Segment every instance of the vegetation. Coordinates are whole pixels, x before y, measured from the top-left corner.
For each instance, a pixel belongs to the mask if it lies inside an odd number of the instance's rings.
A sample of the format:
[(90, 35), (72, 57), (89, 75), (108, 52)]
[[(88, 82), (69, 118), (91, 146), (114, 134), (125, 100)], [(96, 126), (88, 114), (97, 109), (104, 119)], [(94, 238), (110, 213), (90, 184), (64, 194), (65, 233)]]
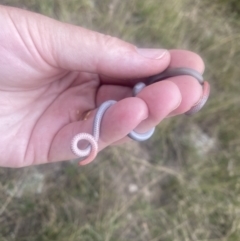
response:
[(221, 6), (228, 9), (228, 10), (237, 15), (238, 15), (239, 18), (240, 12), (240, 2), (237, 0), (216, 0), (219, 1), (221, 4), (222, 2)]
[(215, 1), (199, 0), (133, 0), (129, 1), (111, 0), (51, 0), (2, 0), (2, 4), (27, 8), (64, 21), (76, 24), (122, 38), (140, 46), (188, 49), (199, 53), (205, 59), (206, 67), (205, 77), (211, 84), (212, 92), (210, 100), (202, 112), (191, 118), (183, 116), (166, 120), (159, 125), (154, 138), (143, 144), (133, 143), (108, 149), (102, 152), (94, 163), (84, 168), (79, 168), (74, 161), (24, 168), (20, 170), (0, 168), (0, 241), (66, 241), (123, 241), (127, 240), (142, 241), (240, 241), (240, 235), (240, 115), (240, 87), (239, 83), (240, 69), (240, 22), (235, 12), (231, 13), (231, 4), (235, 4), (235, 10), (240, 7), (238, 1), (222, 0)]

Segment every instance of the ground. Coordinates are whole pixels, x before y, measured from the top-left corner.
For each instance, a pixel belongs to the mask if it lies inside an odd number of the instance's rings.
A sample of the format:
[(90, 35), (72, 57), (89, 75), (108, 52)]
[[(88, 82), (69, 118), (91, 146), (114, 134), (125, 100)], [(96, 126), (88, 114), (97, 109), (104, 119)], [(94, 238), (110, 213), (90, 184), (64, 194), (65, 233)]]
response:
[(150, 141), (142, 144), (134, 143), (108, 148), (99, 155), (94, 163), (80, 169), (74, 161), (25, 168), (16, 170), (4, 168), (0, 168), (0, 241), (51, 241), (55, 240), (82, 241), (123, 241), (127, 240), (142, 241), (240, 241), (240, 235), (240, 133), (239, 129), (240, 123), (240, 86), (238, 82), (240, 74), (240, 23), (237, 6), (233, 12), (234, 1), (180, 0), (133, 0), (129, 1), (119, 0), (51, 0), (1, 0), (1, 4), (22, 7), (48, 15), (62, 21), (72, 23), (121, 38), (142, 47), (182, 48), (197, 52), (202, 56), (206, 64), (205, 78), (211, 83), (211, 97), (205, 108), (198, 114), (191, 118), (184, 116), (165, 120), (158, 126), (156, 134)]

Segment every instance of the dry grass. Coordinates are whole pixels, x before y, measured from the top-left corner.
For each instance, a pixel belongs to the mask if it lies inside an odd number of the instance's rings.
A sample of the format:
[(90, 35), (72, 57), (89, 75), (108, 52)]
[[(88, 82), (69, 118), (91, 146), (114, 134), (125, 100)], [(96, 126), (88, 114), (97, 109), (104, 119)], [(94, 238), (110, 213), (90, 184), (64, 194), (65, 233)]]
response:
[(88, 167), (78, 168), (75, 163), (70, 162), (26, 168), (20, 170), (0, 169), (0, 241), (50, 241), (54, 240), (83, 241), (123, 241), (127, 240), (144, 241), (240, 241), (240, 161), (240, 117), (240, 87), (238, 80), (240, 73), (240, 22), (215, 1), (187, 0), (134, 0), (130, 1), (110, 0), (52, 0), (2, 0), (3, 4), (25, 7), (64, 21), (70, 22), (116, 36), (141, 46), (176, 48), (184, 48), (200, 53), (206, 63), (206, 77), (212, 83), (212, 96), (205, 109), (193, 118), (180, 117), (164, 121), (159, 127), (156, 135), (148, 142), (141, 146), (137, 143), (108, 149), (100, 154), (96, 162)]

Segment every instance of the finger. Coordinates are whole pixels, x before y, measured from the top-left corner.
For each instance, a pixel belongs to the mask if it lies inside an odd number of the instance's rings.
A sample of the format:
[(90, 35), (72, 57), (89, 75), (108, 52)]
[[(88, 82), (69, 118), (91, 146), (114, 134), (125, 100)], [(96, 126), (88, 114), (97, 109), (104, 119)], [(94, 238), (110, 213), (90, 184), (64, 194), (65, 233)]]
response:
[(169, 65), (170, 57), (168, 51), (161, 49), (139, 49), (135, 46), (119, 39), (82, 28), (68, 24), (59, 22), (41, 15), (14, 8), (1, 7), (7, 9), (8, 13), (16, 28), (21, 34), (22, 41), (31, 39), (38, 52), (46, 62), (52, 66), (63, 69), (89, 72), (96, 73), (119, 78), (132, 78), (145, 77), (159, 72), (165, 69)]
[(171, 56), (171, 61), (169, 67), (172, 68), (185, 67), (193, 69), (203, 74), (205, 68), (204, 63), (201, 57), (197, 54), (193, 52), (186, 50), (178, 50), (174, 49), (169, 51)]
[(169, 114), (169, 116), (173, 116), (185, 113), (187, 111), (195, 104), (198, 102), (202, 95), (203, 89), (202, 87), (195, 78), (188, 76), (180, 76), (178, 77), (170, 78), (166, 81), (174, 83), (178, 88), (181, 94), (182, 99), (181, 102), (178, 107)]
[[(181, 92), (182, 100), (178, 108), (171, 112), (169, 116), (173, 116), (178, 115), (184, 113), (189, 110), (192, 106), (198, 102), (201, 97), (203, 92), (203, 88), (202, 87), (196, 79), (190, 76), (180, 76), (178, 77), (170, 78), (166, 81), (170, 81), (176, 84), (180, 91)], [(203, 73), (205, 68), (204, 63), (201, 57), (195, 53), (189, 51), (183, 50), (172, 50), (170, 51), (171, 57), (170, 68), (174, 68), (185, 67), (193, 69), (201, 73)]]
[[(145, 102), (138, 98), (127, 98), (118, 102), (109, 108), (105, 113), (103, 117), (101, 126), (99, 144), (99, 150), (123, 138), (124, 137), (139, 124), (142, 120), (147, 118), (148, 114), (148, 109)], [(79, 133), (85, 132), (92, 133), (93, 121), (97, 110), (93, 110), (86, 121), (81, 121), (72, 123), (65, 126), (56, 134), (52, 142), (51, 148), (49, 152), (49, 161), (52, 162), (56, 161), (74, 159), (78, 157), (73, 154), (71, 147), (71, 142), (74, 136)], [(81, 147), (86, 147), (86, 143), (82, 143)]]
[(148, 118), (142, 121), (137, 127), (135, 131), (142, 133), (147, 131), (158, 124), (179, 106), (182, 100), (182, 96), (176, 84), (175, 84), (170, 81), (161, 81), (148, 86), (143, 89), (137, 96), (137, 97), (142, 99), (148, 106), (148, 114), (149, 112)]

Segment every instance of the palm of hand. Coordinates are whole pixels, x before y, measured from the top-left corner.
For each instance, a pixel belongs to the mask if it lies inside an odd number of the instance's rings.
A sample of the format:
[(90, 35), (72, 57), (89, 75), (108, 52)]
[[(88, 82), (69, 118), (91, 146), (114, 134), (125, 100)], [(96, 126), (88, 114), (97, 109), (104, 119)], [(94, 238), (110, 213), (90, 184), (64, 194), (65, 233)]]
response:
[[(0, 100), (1, 104), (0, 111), (1, 126), (0, 129), (1, 135), (0, 139), (1, 147), (0, 146), (2, 157), (6, 160), (11, 160), (17, 163), (7, 163), (7, 165), (14, 166), (19, 166), (19, 159), (28, 164), (32, 162), (36, 164), (38, 160), (44, 163), (48, 161), (51, 144), (55, 136), (64, 125), (80, 120), (86, 110), (95, 108), (95, 94), (99, 82), (97, 76), (72, 72), (59, 71), (59, 73), (49, 79), (48, 73), (42, 74), (41, 84), (39, 84), (39, 76), (35, 75), (30, 76), (32, 80), (37, 80), (31, 85), (31, 89), (27, 87), (23, 89), (21, 85), (16, 84), (0, 91)], [(20, 70), (19, 75), (24, 77), (29, 75), (24, 70)], [(17, 82), (24, 83), (25, 79), (19, 78)], [(67, 138), (67, 136), (63, 133), (63, 138)]]
[[(35, 45), (30, 36), (20, 36), (21, 29), (17, 29), (14, 24), (10, 24), (0, 34), (1, 43), (0, 50), (1, 59), (0, 66), (0, 124), (0, 141), (1, 165), (12, 166), (26, 165), (39, 163), (45, 163), (54, 158), (50, 157), (52, 143), (58, 132), (62, 131), (61, 138), (68, 139), (67, 133), (62, 128), (71, 123), (80, 120), (87, 110), (95, 108), (95, 96), (99, 83), (99, 79), (97, 75), (64, 70), (49, 65), (44, 59), (49, 59), (46, 52), (43, 57), (38, 53), (36, 49), (28, 46)], [(6, 38), (6, 32), (11, 30), (11, 39)]]

